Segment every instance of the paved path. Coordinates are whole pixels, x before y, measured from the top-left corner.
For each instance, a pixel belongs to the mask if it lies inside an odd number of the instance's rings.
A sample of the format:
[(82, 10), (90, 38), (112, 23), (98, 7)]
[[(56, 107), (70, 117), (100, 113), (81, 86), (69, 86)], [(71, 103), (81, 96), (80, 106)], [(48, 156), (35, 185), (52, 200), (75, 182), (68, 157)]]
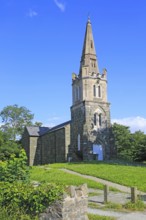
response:
[(126, 213), (122, 212), (108, 211), (97, 209), (88, 208), (88, 213), (95, 214), (103, 216), (109, 216), (114, 217), (118, 220), (146, 220), (146, 212), (136, 212)]
[[(95, 177), (91, 176), (78, 173), (77, 172), (66, 169), (60, 169), (68, 173), (74, 174), (82, 177), (88, 179), (96, 181), (105, 185), (107, 185), (111, 187), (113, 187), (121, 191), (125, 192), (130, 193), (130, 187), (128, 187), (115, 183), (105, 180)], [(144, 194), (143, 192), (139, 191), (138, 191), (141, 195)]]
[[(130, 187), (123, 186), (119, 184), (118, 184), (108, 181), (102, 179), (87, 175), (80, 174), (76, 172), (70, 170), (64, 169), (60, 169), (63, 170), (65, 172), (80, 176), (84, 178), (93, 180), (108, 186), (113, 187), (123, 192), (116, 192), (110, 191), (108, 198), (109, 198), (109, 201), (116, 203), (124, 204), (129, 201), (130, 201)], [(130, 212), (130, 213), (115, 211), (98, 209), (95, 209), (88, 207), (88, 213), (95, 214), (103, 216), (111, 216), (118, 220), (146, 220), (146, 211), (140, 212)], [(89, 192), (96, 192), (99, 194), (96, 196), (89, 196), (89, 201), (91, 202), (95, 202), (99, 204), (103, 204), (103, 190), (95, 189), (89, 189)], [(138, 191), (140, 195), (142, 195), (144, 199), (143, 199), (146, 204), (146, 193), (139, 191)]]

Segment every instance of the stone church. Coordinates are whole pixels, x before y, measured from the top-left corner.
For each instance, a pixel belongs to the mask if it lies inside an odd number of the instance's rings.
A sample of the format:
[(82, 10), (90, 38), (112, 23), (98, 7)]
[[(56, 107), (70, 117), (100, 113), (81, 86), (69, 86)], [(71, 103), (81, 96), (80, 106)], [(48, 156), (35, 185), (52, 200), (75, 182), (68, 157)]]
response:
[(110, 129), (111, 125), (110, 118), (110, 104), (107, 99), (107, 72), (105, 68), (101, 74), (99, 70), (95, 47), (90, 19), (88, 19), (86, 26), (84, 41), (79, 70), (79, 74), (72, 73), (72, 97), (71, 116), (71, 120), (52, 128), (44, 127), (26, 127), (22, 139), (22, 143), (28, 157), (28, 164), (31, 165), (44, 164), (69, 161), (79, 161), (84, 160), (88, 161), (93, 160), (100, 160), (109, 159), (111, 155), (110, 138)]

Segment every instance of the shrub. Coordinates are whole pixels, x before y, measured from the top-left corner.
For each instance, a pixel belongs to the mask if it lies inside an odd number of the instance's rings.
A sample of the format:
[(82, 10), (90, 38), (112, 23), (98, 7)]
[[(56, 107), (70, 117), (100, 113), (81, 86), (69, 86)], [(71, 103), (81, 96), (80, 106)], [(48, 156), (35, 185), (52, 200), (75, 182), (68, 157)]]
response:
[(10, 159), (6, 161), (0, 162), (0, 181), (12, 182), (17, 181), (28, 181), (29, 179), (29, 168), (26, 164), (27, 158), (25, 151), (22, 149), (19, 154), (19, 158), (15, 158), (17, 157), (13, 154), (11, 155)]
[(63, 192), (63, 188), (54, 184), (41, 184), (40, 186), (36, 187), (35, 187), (31, 184), (27, 184), (20, 182), (11, 183), (1, 182), (0, 185), (0, 206), (5, 208), (9, 207), (10, 210), (18, 210), (22, 213), (24, 209), (26, 214), (34, 215), (41, 212), (52, 203), (60, 198)]

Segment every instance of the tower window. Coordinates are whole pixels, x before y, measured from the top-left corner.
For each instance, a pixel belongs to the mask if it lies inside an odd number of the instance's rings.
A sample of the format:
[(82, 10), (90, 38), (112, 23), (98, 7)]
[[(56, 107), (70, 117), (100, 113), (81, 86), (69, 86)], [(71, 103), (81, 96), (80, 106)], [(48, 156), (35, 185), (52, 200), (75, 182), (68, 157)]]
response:
[(95, 113), (94, 116), (94, 125), (98, 127), (99, 129), (102, 125), (102, 114), (100, 113), (101, 114)]
[(94, 116), (94, 125), (97, 125), (97, 113), (95, 113)]
[(94, 85), (93, 88), (93, 94), (95, 98), (96, 96), (96, 85)]
[(101, 97), (101, 88), (102, 87), (98, 86), (98, 97)]
[(103, 126), (102, 125), (102, 114), (99, 114), (99, 127)]

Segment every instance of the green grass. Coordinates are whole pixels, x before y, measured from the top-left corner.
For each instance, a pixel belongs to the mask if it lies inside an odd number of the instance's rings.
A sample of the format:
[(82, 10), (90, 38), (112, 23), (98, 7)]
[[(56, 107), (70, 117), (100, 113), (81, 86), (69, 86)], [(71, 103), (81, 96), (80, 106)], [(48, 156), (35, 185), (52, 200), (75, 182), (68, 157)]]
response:
[(137, 211), (144, 211), (146, 207), (146, 206), (143, 201), (139, 200), (135, 203), (133, 203), (129, 202), (125, 204), (114, 203), (110, 202), (107, 203), (102, 206), (97, 203), (93, 202), (89, 202), (88, 205), (88, 207), (96, 209), (109, 210), (124, 212)]
[(115, 218), (114, 217), (100, 216), (101, 215), (88, 214), (89, 220), (115, 220)]
[(119, 183), (119, 184), (131, 187), (132, 186), (136, 186), (139, 190), (144, 191), (146, 192), (146, 167), (124, 165), (112, 164), (103, 163), (99, 162), (101, 163), (71, 163), (53, 164), (49, 165), (50, 167), (55, 168), (64, 168), (72, 170), (82, 174), (84, 174), (97, 177), (103, 179), (108, 180), (112, 182)]
[(89, 197), (101, 195), (101, 193), (97, 192), (89, 192), (88, 195)]
[(66, 173), (64, 171), (56, 169), (47, 169), (46, 167), (36, 166), (37, 167), (33, 166), (31, 170), (31, 180), (42, 182), (51, 182), (67, 186), (68, 185), (75, 185), (77, 186), (82, 184), (87, 183), (88, 187), (93, 188), (103, 189), (103, 185), (92, 180), (86, 179), (72, 174)]

